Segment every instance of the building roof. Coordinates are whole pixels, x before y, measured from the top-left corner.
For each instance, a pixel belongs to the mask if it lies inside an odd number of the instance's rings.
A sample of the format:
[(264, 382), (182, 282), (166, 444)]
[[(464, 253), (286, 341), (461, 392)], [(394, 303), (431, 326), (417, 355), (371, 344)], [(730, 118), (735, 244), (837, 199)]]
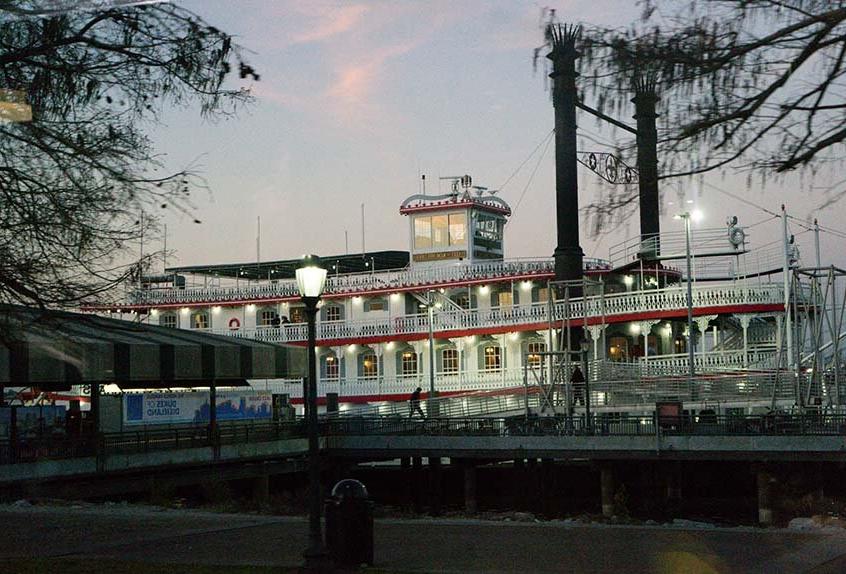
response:
[[(295, 277), (295, 272), (302, 259), (298, 258), (257, 263), (258, 262), (183, 266), (166, 268), (167, 273), (181, 273), (236, 278), (248, 280), (271, 279), (291, 279)], [(320, 257), (330, 274), (339, 273), (352, 273), (401, 269), (409, 264), (409, 251), (373, 251), (371, 252), (326, 256)]]
[(0, 384), (10, 386), (36, 386), (45, 390), (67, 390), (74, 384), (97, 383), (115, 383), (124, 388), (158, 388), (206, 386), (213, 380), (221, 384), (244, 384), (247, 378), (280, 378), (288, 376), (288, 349), (281, 346), (244, 339), (167, 328), (91, 315), (0, 304)]

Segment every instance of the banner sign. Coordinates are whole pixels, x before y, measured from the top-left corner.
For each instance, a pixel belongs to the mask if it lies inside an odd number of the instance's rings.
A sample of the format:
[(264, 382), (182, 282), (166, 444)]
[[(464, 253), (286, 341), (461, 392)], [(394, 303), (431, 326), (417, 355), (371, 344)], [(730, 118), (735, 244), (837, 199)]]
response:
[[(123, 398), (124, 403), (123, 414), (124, 423), (130, 425), (180, 424), (191, 423), (208, 423), (210, 408), (208, 391), (201, 392), (147, 393), (125, 394)], [(235, 420), (272, 420), (272, 393), (246, 390), (244, 391), (224, 391), (216, 393), (216, 412), (218, 421)]]

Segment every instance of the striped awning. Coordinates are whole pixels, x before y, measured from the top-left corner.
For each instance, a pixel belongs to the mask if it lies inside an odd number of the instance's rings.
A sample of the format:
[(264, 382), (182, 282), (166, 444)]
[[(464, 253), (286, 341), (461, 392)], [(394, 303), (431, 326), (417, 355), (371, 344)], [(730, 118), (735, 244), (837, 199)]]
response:
[(246, 379), (281, 378), (289, 376), (288, 347), (249, 340), (167, 328), (83, 314), (45, 310), (9, 305), (0, 305), (0, 386), (36, 386), (45, 390), (64, 390), (73, 385), (92, 383), (104, 384), (114, 383), (123, 388), (157, 388), (207, 386), (212, 382), (229, 385), (244, 384)]

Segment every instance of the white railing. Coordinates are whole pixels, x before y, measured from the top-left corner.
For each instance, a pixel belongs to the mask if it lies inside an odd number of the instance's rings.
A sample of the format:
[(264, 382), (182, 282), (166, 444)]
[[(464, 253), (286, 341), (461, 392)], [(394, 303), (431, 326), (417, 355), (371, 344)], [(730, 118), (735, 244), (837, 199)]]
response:
[[(337, 275), (327, 278), (326, 294), (346, 294), (363, 293), (371, 291), (418, 287), (488, 279), (492, 280), (516, 276), (549, 275), (554, 272), (554, 261), (550, 259), (516, 259), (478, 263), (459, 263), (428, 268), (409, 268), (393, 271)], [(255, 284), (232, 286), (192, 287), (186, 289), (148, 290), (136, 290), (130, 295), (131, 303), (151, 305), (227, 302), (298, 297), (295, 280), (280, 280), (275, 282), (263, 282)], [(610, 265), (604, 260), (585, 258), (584, 263), (585, 269), (609, 269)]]
[[(586, 318), (612, 317), (661, 311), (686, 309), (686, 293), (682, 285), (664, 289), (616, 294), (603, 297), (597, 296), (571, 300), (569, 310), (561, 300), (553, 305), (553, 321), (561, 323), (567, 315), (575, 325)], [(434, 315), (432, 328), (436, 333), (469, 330), (490, 327), (515, 327), (549, 322), (546, 302), (482, 310), (478, 309), (456, 311), (444, 309)], [(335, 341), (376, 337), (388, 339), (397, 336), (428, 334), (428, 318), (426, 314), (414, 314), (381, 319), (325, 322), (317, 325), (317, 341)], [(754, 304), (779, 304), (782, 300), (780, 284), (747, 287), (734, 284), (697, 286), (693, 290), (693, 305), (695, 309)], [(305, 324), (287, 324), (277, 327), (232, 331), (218, 329), (216, 333), (277, 343), (304, 342), (307, 334)]]
[[(591, 406), (597, 410), (639, 407), (652, 409), (657, 401), (678, 400), (703, 404), (739, 404), (750, 403), (765, 404), (791, 402), (795, 399), (792, 379), (782, 371), (780, 377), (775, 371), (759, 372), (741, 371), (717, 374), (699, 373), (691, 385), (685, 376), (646, 376), (635, 369), (626, 378), (600, 377), (596, 380), (591, 372), (589, 387)], [(514, 369), (507, 372), (505, 377), (487, 377), (490, 373), (481, 373), (451, 380), (449, 376), (438, 376), (435, 385), (438, 392), (469, 391), (459, 396), (437, 398), (440, 416), (477, 415), (525, 408), (525, 388), (522, 371)], [(317, 394), (322, 397), (328, 392), (338, 393), (341, 400), (367, 396), (371, 399), (370, 406), (352, 407), (350, 414), (369, 412), (381, 415), (408, 415), (408, 404), (397, 400), (397, 396), (407, 396), (418, 386), (429, 386), (398, 378), (345, 381), (320, 381)], [(274, 392), (285, 393), (296, 399), (302, 399), (302, 380), (289, 380), (282, 383), (251, 381), (253, 388), (264, 389), (268, 386)], [(574, 396), (559, 385), (551, 391), (553, 400), (563, 407), (567, 396)], [(530, 384), (530, 407), (537, 406), (539, 389)], [(457, 388), (458, 380), (463, 380), (464, 387)], [(420, 402), (425, 409), (427, 400)], [(576, 405), (577, 411), (583, 405)]]
[[(731, 351), (716, 351), (705, 353), (695, 353), (694, 358), (694, 367), (697, 372), (718, 372), (743, 368), (752, 362), (761, 365), (763, 361), (770, 359), (774, 361), (776, 356), (776, 350), (761, 351), (757, 350), (750, 350), (746, 352), (742, 350), (733, 350)], [(644, 374), (652, 375), (675, 374), (683, 375), (689, 370), (689, 356), (685, 353), (669, 355), (661, 355), (654, 357), (639, 357), (638, 362), (639, 367)]]

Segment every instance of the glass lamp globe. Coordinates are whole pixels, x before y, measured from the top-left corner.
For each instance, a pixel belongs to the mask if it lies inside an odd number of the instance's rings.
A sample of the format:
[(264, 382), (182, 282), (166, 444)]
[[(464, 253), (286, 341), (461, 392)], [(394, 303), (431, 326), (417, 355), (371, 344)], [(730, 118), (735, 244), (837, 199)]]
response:
[(327, 275), (327, 271), (323, 267), (319, 258), (313, 255), (304, 256), (300, 265), (296, 271), (296, 278), (299, 292), (302, 297), (320, 297), (323, 293)]

